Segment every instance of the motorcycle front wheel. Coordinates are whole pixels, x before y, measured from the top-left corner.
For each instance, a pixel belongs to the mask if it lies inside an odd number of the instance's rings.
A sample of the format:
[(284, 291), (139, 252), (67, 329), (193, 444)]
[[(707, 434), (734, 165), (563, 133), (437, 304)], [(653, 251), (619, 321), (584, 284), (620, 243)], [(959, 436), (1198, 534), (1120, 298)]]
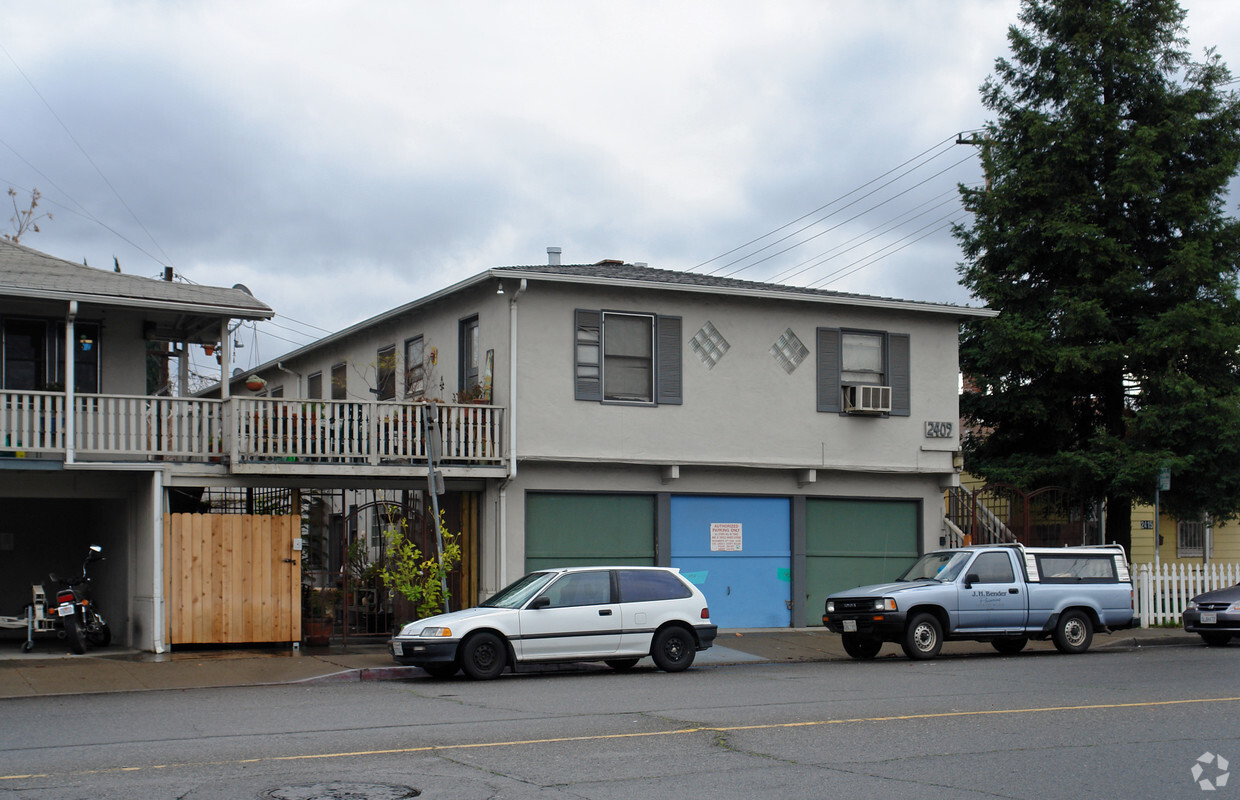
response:
[(63, 619), (64, 630), (72, 652), (76, 654), (84, 654), (86, 651), (87, 641), (84, 627), (76, 617), (67, 617)]

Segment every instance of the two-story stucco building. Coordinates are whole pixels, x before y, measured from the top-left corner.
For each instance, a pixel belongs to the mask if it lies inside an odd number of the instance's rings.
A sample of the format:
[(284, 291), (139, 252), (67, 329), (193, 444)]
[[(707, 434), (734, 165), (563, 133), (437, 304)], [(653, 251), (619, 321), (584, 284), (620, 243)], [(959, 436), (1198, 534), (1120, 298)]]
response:
[[(703, 589), (722, 627), (771, 627), (814, 624), (826, 593), (839, 588), (892, 576), (944, 537), (943, 490), (959, 481), (957, 328), (963, 319), (994, 314), (984, 309), (865, 296), (712, 277), (614, 261), (562, 265), (555, 247), (547, 265), (491, 268), (427, 297), (392, 309), (233, 379), (231, 395), (247, 395), (246, 380), (263, 377), (260, 402), (280, 417), (312, 400), (318, 413), (340, 420), (342, 403), (360, 409), (348, 426), (386, 443), (367, 460), (317, 464), (315, 479), (375, 477), (390, 488), (418, 493), (426, 487), (425, 449), (399, 426), (384, 404), (444, 400), (442, 471), (447, 493), (473, 497), (466, 538), (467, 606), (537, 566), (590, 563), (658, 564), (678, 567)], [(279, 481), (292, 481), (280, 459), (244, 467)], [(324, 444), (293, 435), (289, 460)]]

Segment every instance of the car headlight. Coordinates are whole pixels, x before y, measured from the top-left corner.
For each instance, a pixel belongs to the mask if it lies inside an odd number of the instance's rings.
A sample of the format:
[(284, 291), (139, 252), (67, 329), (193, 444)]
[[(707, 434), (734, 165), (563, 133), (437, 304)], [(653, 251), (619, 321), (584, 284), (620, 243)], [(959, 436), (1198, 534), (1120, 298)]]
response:
[(1240, 602), (1236, 602), (1231, 604), (1226, 611), (1232, 612), (1236, 612), (1240, 611)]
[(874, 610), (879, 611), (897, 611), (897, 606), (895, 600), (892, 598), (881, 598), (876, 600)]
[(1190, 600), (1187, 604), (1185, 610), (1188, 611), (1194, 611), (1198, 609), (1198, 606), (1196, 602)]
[(833, 613), (835, 610), (835, 603), (831, 600), (826, 601), (826, 613)]
[(452, 634), (451, 629), (447, 627), (426, 627), (421, 630), (418, 636), (425, 637), (450, 637)]

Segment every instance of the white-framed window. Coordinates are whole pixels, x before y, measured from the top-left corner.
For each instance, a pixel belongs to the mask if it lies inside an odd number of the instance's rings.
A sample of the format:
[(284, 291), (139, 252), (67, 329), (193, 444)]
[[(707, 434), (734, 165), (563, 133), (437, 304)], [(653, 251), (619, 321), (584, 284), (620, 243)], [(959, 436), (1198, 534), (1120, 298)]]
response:
[(603, 399), (609, 401), (651, 403), (654, 399), (654, 315), (604, 312), (602, 334), (602, 377)]
[(846, 388), (872, 386), (889, 387), (889, 411), (882, 412), (885, 417), (911, 416), (911, 336), (905, 333), (822, 327), (816, 329), (817, 410), (821, 412), (845, 412), (844, 394), (873, 398), (876, 391), (880, 399), (887, 400), (888, 389), (866, 390)]
[(396, 349), (394, 344), (378, 349), (376, 357), (376, 395), (378, 400), (390, 400), (395, 398), (396, 390)]
[(405, 340), (404, 347), (405, 379), (404, 384), (404, 393), (407, 398), (421, 398), (425, 392), (425, 355), (424, 338), (421, 334)]
[(885, 368), (884, 337), (881, 333), (842, 331), (840, 356), (841, 380), (843, 384), (856, 384), (885, 385)]
[(332, 366), (330, 371), (331, 387), (331, 400), (343, 400), (347, 399), (347, 362), (341, 362)]
[(307, 397), (310, 399), (322, 399), (322, 385), (323, 375), (321, 370), (310, 374), (307, 378)]
[(575, 348), (575, 399), (642, 405), (677, 404), (682, 403), (681, 318), (637, 312), (579, 310), (575, 312), (574, 340)]
[(1210, 534), (1211, 524), (1209, 520), (1200, 520), (1198, 521), (1178, 521), (1176, 526), (1177, 546), (1177, 557), (1184, 558), (1201, 558), (1207, 541), (1209, 542), (1209, 556), (1213, 556), (1213, 543)]

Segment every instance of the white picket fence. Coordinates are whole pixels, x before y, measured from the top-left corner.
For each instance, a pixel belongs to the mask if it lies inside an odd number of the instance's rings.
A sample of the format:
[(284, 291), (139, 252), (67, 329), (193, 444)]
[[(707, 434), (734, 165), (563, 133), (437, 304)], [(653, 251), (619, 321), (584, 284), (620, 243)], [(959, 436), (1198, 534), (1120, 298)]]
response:
[(1231, 563), (1192, 564), (1188, 563), (1161, 563), (1156, 570), (1152, 564), (1133, 565), (1133, 570), (1138, 614), (1143, 628), (1171, 623), (1180, 624), (1182, 612), (1191, 598), (1199, 594), (1240, 583), (1240, 564)]

